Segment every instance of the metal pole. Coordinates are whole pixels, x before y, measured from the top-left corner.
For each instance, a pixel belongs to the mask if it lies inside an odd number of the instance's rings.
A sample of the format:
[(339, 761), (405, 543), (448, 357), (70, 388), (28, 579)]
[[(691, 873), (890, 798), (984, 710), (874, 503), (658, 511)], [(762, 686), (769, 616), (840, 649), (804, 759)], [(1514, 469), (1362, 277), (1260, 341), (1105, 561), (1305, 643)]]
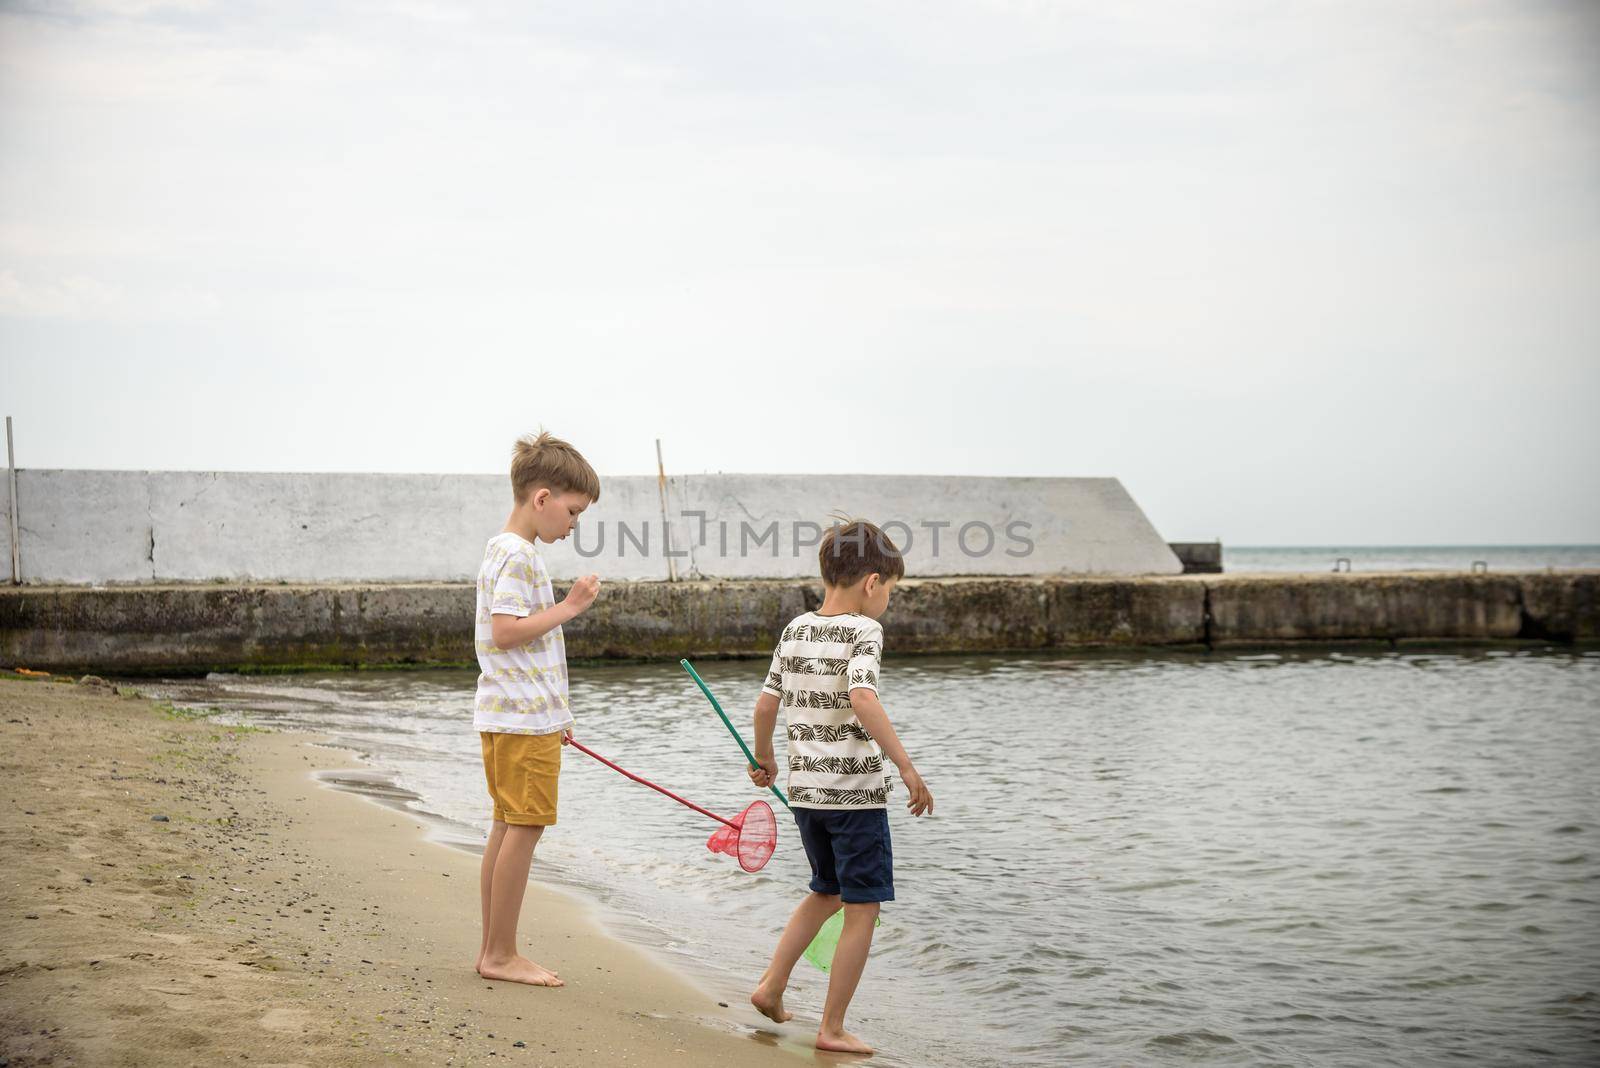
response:
[(670, 540), (670, 529), (667, 518), (667, 486), (662, 455), (661, 441), (658, 437), (655, 442), (658, 459), (658, 488), (663, 528), (663, 550), (667, 557), (669, 583), (677, 581), (675, 558), (671, 555)]
[(8, 415), (6, 419), (6, 432), (8, 463), (9, 505), (9, 519), (11, 550), (12, 584), (21, 585), (17, 483), (14, 454), (12, 427), (12, 418)]

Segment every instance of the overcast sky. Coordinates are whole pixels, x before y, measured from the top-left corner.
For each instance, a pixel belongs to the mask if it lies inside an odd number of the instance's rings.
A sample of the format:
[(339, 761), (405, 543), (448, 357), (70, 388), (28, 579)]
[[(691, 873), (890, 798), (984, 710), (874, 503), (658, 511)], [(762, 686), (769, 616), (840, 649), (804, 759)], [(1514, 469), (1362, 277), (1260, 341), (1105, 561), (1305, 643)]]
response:
[(1530, 0), (1152, 4), (927, 0), (763, 3), (0, 2), (0, 413), (14, 415), (21, 467), (499, 472), (516, 434), (543, 425), (575, 442), (604, 475), (651, 472), (660, 435), (670, 469), (1118, 476), (1169, 539), (1221, 537), (1234, 544), (1600, 542), (1600, 4)]

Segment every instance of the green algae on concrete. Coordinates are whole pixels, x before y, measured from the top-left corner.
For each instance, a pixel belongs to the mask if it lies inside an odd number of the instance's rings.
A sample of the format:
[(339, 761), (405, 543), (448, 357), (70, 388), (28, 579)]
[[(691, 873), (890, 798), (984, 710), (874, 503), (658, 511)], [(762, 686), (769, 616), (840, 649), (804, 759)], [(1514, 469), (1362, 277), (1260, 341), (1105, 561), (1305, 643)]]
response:
[(1306, 641), (1513, 640), (1523, 635), (1522, 580), (1515, 575), (1415, 574), (1346, 574), (1219, 577), (1206, 581), (1211, 616), (1210, 643), (1216, 645)]
[[(1409, 574), (1202, 576), (1099, 579), (1061, 577), (905, 579), (885, 618), (889, 654), (1109, 648), (1531, 640), (1568, 642), (1600, 640), (1600, 571), (1560, 574)], [(16, 587), (0, 590), (0, 665), (52, 670), (87, 668), (118, 674), (472, 666), (473, 586), (413, 583), (378, 585), (177, 585), (109, 587)], [(593, 608), (565, 628), (573, 660), (639, 660), (769, 656), (781, 625), (820, 602), (820, 585), (790, 580), (607, 583)]]

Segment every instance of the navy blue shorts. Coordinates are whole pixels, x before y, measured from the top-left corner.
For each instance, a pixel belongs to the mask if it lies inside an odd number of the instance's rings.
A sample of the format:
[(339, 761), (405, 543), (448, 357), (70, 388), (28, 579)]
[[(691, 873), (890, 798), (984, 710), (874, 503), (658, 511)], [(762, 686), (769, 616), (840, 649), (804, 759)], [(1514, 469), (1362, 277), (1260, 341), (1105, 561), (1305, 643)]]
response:
[(840, 896), (844, 903), (867, 903), (894, 900), (892, 852), (887, 809), (830, 810), (795, 807), (793, 814), (812, 872), (810, 889), (816, 893)]

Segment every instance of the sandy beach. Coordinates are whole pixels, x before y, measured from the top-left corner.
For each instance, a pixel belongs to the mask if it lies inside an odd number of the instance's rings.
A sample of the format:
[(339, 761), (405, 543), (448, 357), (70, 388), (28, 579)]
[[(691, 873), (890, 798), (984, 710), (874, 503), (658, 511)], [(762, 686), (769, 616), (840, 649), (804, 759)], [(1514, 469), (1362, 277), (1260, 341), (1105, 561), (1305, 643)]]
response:
[(483, 981), (470, 968), (479, 940), (477, 858), (424, 837), (421, 823), (404, 813), (316, 783), (313, 772), (359, 766), (352, 754), (318, 745), (312, 735), (265, 732), (190, 718), (109, 685), (0, 678), (5, 803), (0, 813), (5, 869), (0, 905), (0, 1056), (7, 1065), (174, 1065), (242, 1061), (262, 1065), (448, 1064), (631, 1065), (760, 1065), (842, 1060), (811, 1051), (812, 1028), (795, 1021), (778, 1034), (762, 1027), (737, 990), (703, 991), (649, 955), (603, 932), (583, 902), (539, 885), (536, 872), (523, 912), (522, 945), (529, 955), (563, 974), (566, 989), (546, 990)]

